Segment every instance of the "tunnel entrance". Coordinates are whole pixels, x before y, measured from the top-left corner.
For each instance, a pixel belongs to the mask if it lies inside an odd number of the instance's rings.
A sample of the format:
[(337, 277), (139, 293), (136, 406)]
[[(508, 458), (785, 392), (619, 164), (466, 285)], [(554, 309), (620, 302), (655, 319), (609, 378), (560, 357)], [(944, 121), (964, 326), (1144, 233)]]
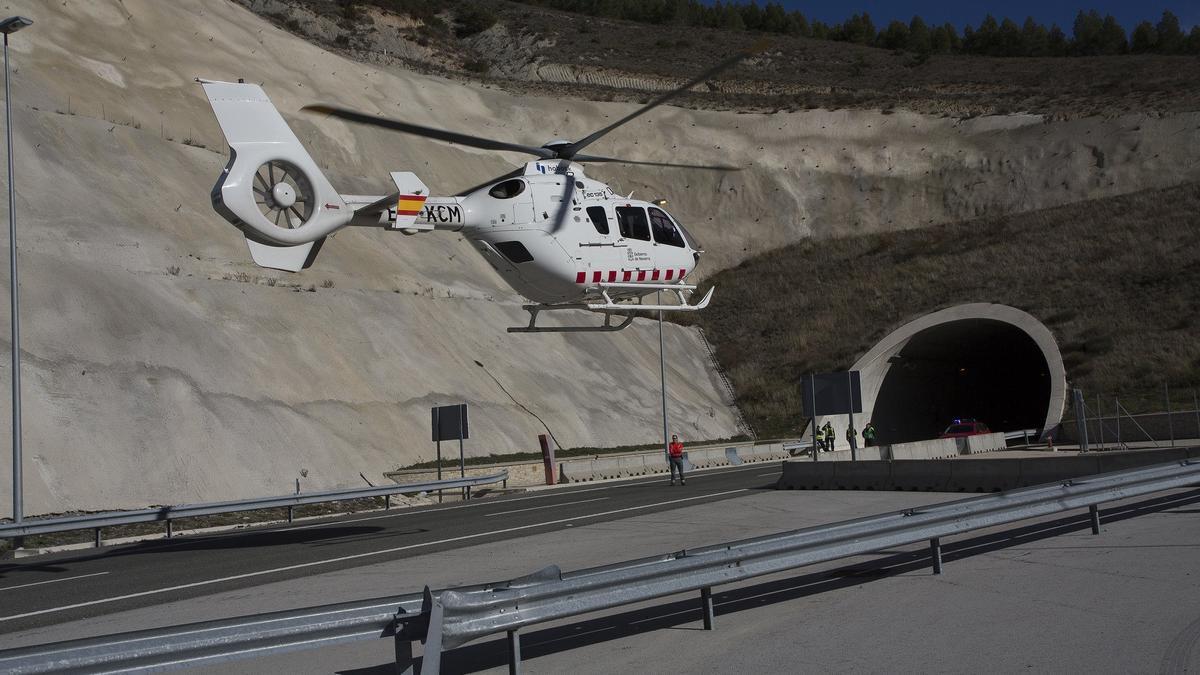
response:
[(1045, 422), (1051, 396), (1050, 368), (1040, 347), (1025, 331), (1009, 323), (987, 319), (964, 319), (936, 325), (914, 334), (899, 351), (887, 359), (888, 365), (871, 413), (880, 443), (887, 444), (935, 438), (956, 418), (974, 418), (996, 431), (1041, 428)]

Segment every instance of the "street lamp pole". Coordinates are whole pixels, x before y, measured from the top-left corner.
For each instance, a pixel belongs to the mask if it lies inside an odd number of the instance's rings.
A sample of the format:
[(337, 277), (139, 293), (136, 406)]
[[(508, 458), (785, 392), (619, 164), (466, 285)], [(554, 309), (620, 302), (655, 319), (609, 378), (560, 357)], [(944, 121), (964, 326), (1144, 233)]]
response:
[(30, 19), (20, 16), (13, 16), (0, 21), (0, 30), (4, 35), (5, 91), (10, 248), (10, 263), (12, 379), (13, 489), (13, 523), (23, 522), (21, 407), (19, 344), (19, 320), (15, 202), (13, 147), (12, 134), (10, 81), (11, 77), (8, 55), (9, 35), (32, 24)]
[[(669, 448), (669, 438), (667, 408), (667, 391), (665, 377), (665, 354), (663, 334), (663, 313), (660, 309), (658, 312), (658, 324), (660, 348), (660, 383), (662, 398), (663, 435), (664, 451), (669, 460), (670, 453)], [(661, 305), (661, 291), (656, 296), (656, 302)]]

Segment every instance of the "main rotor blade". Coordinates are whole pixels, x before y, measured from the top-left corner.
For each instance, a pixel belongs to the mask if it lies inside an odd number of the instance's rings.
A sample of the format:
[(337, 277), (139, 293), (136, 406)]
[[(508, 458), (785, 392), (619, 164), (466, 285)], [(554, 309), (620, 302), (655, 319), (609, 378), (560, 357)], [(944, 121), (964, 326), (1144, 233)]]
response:
[(590, 155), (575, 155), (571, 160), (582, 163), (589, 162), (595, 163), (599, 162), (620, 163), (624, 164), (650, 166), (708, 170), (731, 171), (741, 171), (742, 167), (727, 165), (699, 165), (631, 160)]
[(516, 169), (496, 177), (494, 177), (485, 182), (478, 184), (466, 189), (456, 192), (454, 196), (465, 196), (478, 190), (500, 182), (504, 180), (520, 176), (524, 174), (524, 166)]
[(555, 156), (553, 151), (544, 148), (511, 143), (419, 125), (342, 108), (320, 104), (303, 106), (300, 111), (326, 115), (369, 126), (373, 126), (433, 139), (441, 140), (466, 146), (489, 150), (509, 151), (529, 154), (542, 158), (551, 158)]
[(557, 156), (571, 160), (583, 148), (617, 128), (676, 97), (680, 94), (726, 70), (732, 67), (745, 58), (765, 49), (766, 41), (760, 41), (748, 49), (737, 53), (702, 73), (675, 90), (664, 93), (646, 105), (612, 124), (599, 130), (584, 138), (560, 149)]

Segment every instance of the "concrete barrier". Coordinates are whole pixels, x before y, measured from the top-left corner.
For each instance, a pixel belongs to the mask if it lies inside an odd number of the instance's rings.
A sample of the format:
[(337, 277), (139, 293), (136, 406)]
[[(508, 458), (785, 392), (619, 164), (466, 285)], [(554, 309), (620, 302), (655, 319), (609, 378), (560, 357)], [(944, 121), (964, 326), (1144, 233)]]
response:
[(727, 461), (731, 465), (739, 465), (743, 463), (741, 459), (738, 455), (736, 447), (728, 447), (723, 450)]
[(1063, 481), (1111, 471), (1152, 465), (1189, 458), (1200, 459), (1200, 448), (1115, 452), (1095, 452), (1082, 455), (1015, 458), (903, 460), (821, 461), (798, 459), (783, 462), (783, 473), (777, 484), (780, 489), (824, 489), (901, 490), (987, 492)]
[(890, 489), (892, 463), (880, 461), (856, 461), (852, 462), (840, 462), (834, 463), (834, 479), (838, 489), (865, 490), (883, 490)]
[(1021, 465), (1017, 460), (993, 459), (965, 460), (945, 463), (950, 467), (950, 474), (947, 479), (947, 485), (958, 491), (975, 492), (988, 492), (1012, 489), (1022, 486), (1021, 473)]
[(784, 461), (783, 473), (776, 486), (779, 489), (836, 489), (835, 471), (837, 464), (830, 462), (816, 462), (800, 460)]
[(889, 462), (892, 466), (892, 489), (916, 491), (955, 491), (950, 482), (952, 469), (951, 465), (955, 460), (938, 459), (936, 460), (898, 460)]
[(890, 457), (894, 460), (915, 459), (936, 459), (954, 457), (959, 454), (959, 446), (955, 439), (932, 439), (928, 440), (890, 445)]
[(974, 454), (1007, 449), (1007, 442), (1003, 433), (992, 433), (973, 436), (969, 436), (962, 439), (964, 442), (960, 449), (962, 454)]

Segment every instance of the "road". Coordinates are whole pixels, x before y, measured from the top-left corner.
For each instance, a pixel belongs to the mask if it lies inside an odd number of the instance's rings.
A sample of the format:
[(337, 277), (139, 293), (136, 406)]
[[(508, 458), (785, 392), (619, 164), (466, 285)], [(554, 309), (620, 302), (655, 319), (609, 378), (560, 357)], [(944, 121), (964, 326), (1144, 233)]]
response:
[(781, 472), (777, 462), (693, 472), (686, 486), (669, 486), (663, 476), (568, 487), (443, 505), (346, 516), (309, 523), (151, 541), (127, 545), (43, 555), (0, 564), (0, 634), (239, 589), (415, 556), (729, 499), (771, 488)]

